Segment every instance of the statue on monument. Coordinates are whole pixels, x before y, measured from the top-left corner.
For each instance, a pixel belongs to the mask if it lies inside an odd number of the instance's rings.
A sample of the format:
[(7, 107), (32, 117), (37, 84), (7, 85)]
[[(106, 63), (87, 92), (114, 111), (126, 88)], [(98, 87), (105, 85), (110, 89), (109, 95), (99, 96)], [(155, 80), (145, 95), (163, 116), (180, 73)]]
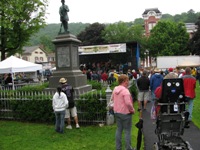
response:
[(59, 10), (61, 25), (59, 34), (60, 34), (62, 30), (62, 26), (64, 29), (64, 33), (69, 33), (68, 28), (68, 23), (69, 19), (68, 15), (69, 9), (67, 5), (65, 5), (65, 0), (61, 0), (62, 5)]

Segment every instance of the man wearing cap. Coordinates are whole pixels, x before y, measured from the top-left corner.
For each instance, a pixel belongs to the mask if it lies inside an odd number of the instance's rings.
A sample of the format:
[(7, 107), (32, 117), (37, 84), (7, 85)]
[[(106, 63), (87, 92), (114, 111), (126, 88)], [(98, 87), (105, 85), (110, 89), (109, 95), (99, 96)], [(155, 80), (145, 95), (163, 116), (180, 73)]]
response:
[(152, 99), (153, 100), (156, 98), (154, 92), (156, 89), (156, 88), (160, 86), (163, 80), (163, 76), (160, 74), (160, 70), (157, 68), (155, 68), (154, 71), (154, 73), (150, 79), (150, 87)]
[(76, 128), (80, 128), (79, 124), (78, 123), (77, 109), (76, 109), (74, 100), (73, 95), (73, 91), (74, 93), (73, 87), (67, 83), (67, 79), (63, 78), (60, 78), (59, 83), (61, 83), (62, 87), (62, 90), (66, 95), (68, 99), (69, 103), (68, 109), (67, 107), (66, 112), (65, 118), (67, 118), (67, 120), (68, 126), (65, 128), (70, 129), (72, 129), (70, 117), (70, 114), (73, 118), (74, 116), (74, 120), (76, 124)]
[(182, 78), (183, 75), (185, 75), (185, 71), (186, 70), (182, 69), (178, 72), (180, 72), (178, 76), (178, 78)]
[(173, 72), (173, 68), (170, 68), (168, 69), (169, 73), (163, 78), (165, 79), (169, 79), (178, 78), (178, 75), (177, 74)]

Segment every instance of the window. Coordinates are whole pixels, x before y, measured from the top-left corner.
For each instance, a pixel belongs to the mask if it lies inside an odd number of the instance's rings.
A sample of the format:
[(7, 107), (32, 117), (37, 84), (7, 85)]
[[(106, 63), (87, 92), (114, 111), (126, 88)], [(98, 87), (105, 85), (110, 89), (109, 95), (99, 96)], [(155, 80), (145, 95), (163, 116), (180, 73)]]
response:
[(38, 57), (35, 57), (35, 61), (37, 62), (38, 61)]
[(55, 61), (54, 57), (48, 57), (48, 61)]
[(43, 57), (40, 57), (40, 61), (43, 61)]
[(150, 32), (156, 24), (157, 23), (149, 23), (148, 26)]
[(25, 55), (23, 58), (22, 56), (22, 59), (28, 61), (28, 59)]
[(35, 54), (38, 54), (37, 50), (36, 52), (35, 50)]
[(43, 52), (40, 52), (40, 54), (43, 54)]

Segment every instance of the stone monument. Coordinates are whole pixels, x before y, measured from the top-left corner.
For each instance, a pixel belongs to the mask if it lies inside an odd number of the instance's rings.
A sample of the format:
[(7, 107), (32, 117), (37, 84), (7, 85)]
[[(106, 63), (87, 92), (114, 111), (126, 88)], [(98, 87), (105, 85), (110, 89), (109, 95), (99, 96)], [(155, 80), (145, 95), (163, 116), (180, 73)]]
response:
[[(61, 28), (57, 37), (52, 41), (55, 45), (55, 49), (56, 49), (55, 53), (56, 59), (56, 69), (53, 74), (54, 75), (50, 77), (49, 82), (49, 86), (48, 90), (51, 89), (56, 89), (56, 88), (59, 83), (59, 79), (63, 77), (67, 79), (67, 83), (68, 83), (73, 86), (74, 90), (80, 94), (81, 93), (86, 92), (92, 90), (92, 89), (91, 85), (87, 85), (87, 79), (86, 75), (83, 74), (79, 68), (79, 61), (78, 46), (81, 42), (81, 41), (77, 39), (77, 37), (71, 34), (68, 30), (68, 26), (64, 25), (62, 19), (61, 22), (61, 27), (62, 29), (62, 25), (65, 31), (61, 32), (62, 30)], [(61, 0), (62, 4), (61, 8), (64, 4), (64, 0)]]

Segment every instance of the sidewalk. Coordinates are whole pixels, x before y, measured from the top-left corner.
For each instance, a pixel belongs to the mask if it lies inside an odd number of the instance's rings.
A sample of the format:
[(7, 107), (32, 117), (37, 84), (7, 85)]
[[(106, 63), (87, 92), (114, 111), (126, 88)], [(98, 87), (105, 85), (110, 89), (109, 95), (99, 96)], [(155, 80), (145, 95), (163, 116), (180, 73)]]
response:
[[(147, 105), (147, 110), (145, 111), (143, 111), (143, 121), (144, 121), (143, 125), (144, 143), (144, 150), (152, 150), (153, 148), (153, 144), (158, 141), (157, 135), (155, 133), (156, 125), (155, 121), (153, 121), (150, 117), (151, 105), (153, 104), (149, 103)], [(194, 150), (199, 150), (200, 148), (200, 139), (199, 141), (200, 135), (200, 129), (198, 129), (192, 122), (190, 125), (190, 128), (184, 130), (184, 133), (182, 137), (185, 140), (183, 141), (188, 141), (193, 149)], [(143, 150), (143, 148), (140, 149)]]

